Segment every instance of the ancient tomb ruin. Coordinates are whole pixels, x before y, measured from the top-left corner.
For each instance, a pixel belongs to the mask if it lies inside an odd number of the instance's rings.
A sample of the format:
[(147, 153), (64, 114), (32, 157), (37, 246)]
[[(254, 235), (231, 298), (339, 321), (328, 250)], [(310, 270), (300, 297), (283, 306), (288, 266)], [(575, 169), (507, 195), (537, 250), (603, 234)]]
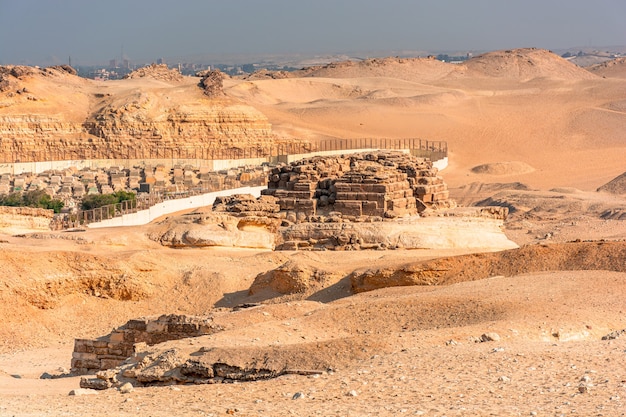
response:
[(430, 160), (398, 152), (358, 153), (346, 156), (314, 157), (273, 168), (268, 180), (268, 188), (261, 193), (276, 197), (281, 211), (286, 213), (287, 219), (295, 222), (312, 221), (312, 216), (327, 215), (339, 215), (350, 218), (369, 216), (384, 218), (393, 218), (417, 214), (428, 208), (448, 208), (454, 205), (449, 199), (447, 187)]
[(136, 345), (142, 343), (149, 346), (171, 340), (175, 340), (215, 333), (222, 329), (212, 323), (212, 317), (195, 317), (170, 314), (172, 315), (163, 315), (155, 319), (144, 318), (131, 320), (110, 334), (94, 340), (88, 339), (75, 339), (74, 349), (71, 364), (71, 371), (75, 374), (84, 374), (114, 368), (121, 364), (135, 353)]

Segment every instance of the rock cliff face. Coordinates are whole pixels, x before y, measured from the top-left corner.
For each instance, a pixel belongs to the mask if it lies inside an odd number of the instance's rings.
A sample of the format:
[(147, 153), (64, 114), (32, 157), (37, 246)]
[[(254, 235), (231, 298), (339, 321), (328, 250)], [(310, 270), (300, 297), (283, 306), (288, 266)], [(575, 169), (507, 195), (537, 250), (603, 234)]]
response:
[(50, 223), (53, 217), (53, 210), (48, 210), (36, 208), (22, 207), (0, 207), (0, 231), (10, 234), (25, 233), (43, 230), (43, 231), (50, 230)]
[(251, 156), (269, 147), (275, 139), (267, 118), (256, 109), (223, 96), (208, 97), (199, 85), (199, 78), (167, 73), (158, 66), (144, 68), (134, 77), (117, 81), (93, 81), (78, 77), (68, 70), (60, 67), (42, 69), (26, 67), (0, 67), (0, 160), (5, 162), (73, 159), (182, 157), (207, 158), (220, 157), (213, 150), (236, 150)]

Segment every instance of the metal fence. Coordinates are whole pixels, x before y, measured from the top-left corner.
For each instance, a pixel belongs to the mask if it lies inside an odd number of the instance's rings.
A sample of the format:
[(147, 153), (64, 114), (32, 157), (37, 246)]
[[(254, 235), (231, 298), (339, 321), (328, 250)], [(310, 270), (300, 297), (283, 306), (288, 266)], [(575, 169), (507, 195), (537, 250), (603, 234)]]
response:
[(267, 145), (263, 144), (245, 147), (218, 148), (214, 146), (161, 145), (125, 144), (96, 149), (87, 146), (80, 148), (43, 149), (35, 151), (6, 150), (0, 149), (0, 163), (11, 163), (100, 159), (105, 155), (107, 159), (188, 159), (211, 160), (228, 160), (264, 158), (324, 151), (330, 151), (360, 149), (405, 149), (429, 151), (447, 156), (447, 141), (432, 141), (416, 138), (349, 138), (347, 139), (325, 139), (314, 142), (306, 142), (302, 141)]

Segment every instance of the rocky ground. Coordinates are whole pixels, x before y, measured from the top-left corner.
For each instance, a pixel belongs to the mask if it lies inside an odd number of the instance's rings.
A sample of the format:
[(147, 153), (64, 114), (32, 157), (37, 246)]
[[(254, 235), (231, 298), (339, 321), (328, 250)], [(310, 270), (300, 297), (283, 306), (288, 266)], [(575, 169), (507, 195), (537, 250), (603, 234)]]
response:
[[(372, 60), (316, 68), (292, 78), (223, 79), (223, 94), (251, 106), (261, 129), (299, 138), (358, 137), (424, 137), (449, 141), (450, 159), (444, 174), (452, 198), (462, 205), (496, 205), (509, 208), (504, 234), (521, 248), (514, 252), (485, 253), (478, 247), (441, 250), (285, 251), (166, 247), (147, 237), (152, 227), (1, 235), (0, 322), (0, 416), (167, 415), (342, 415), (415, 415), (624, 416), (626, 392), (626, 301), (624, 192), (595, 191), (624, 172), (623, 81), (615, 67), (598, 77), (545, 51), (530, 49), (492, 53), (461, 66), (444, 65), (436, 60)], [(196, 358), (200, 364), (253, 364), (259, 368), (290, 366), (276, 378), (246, 382), (227, 377), (204, 384), (145, 385), (128, 373), (130, 385), (99, 391), (81, 391), (80, 376), (69, 375), (74, 338), (98, 339), (133, 318), (163, 314), (210, 315), (224, 330), (210, 335), (142, 347), (128, 365), (142, 364), (156, 376)], [(154, 89), (123, 114), (141, 113), (191, 87), (198, 98), (204, 95), (196, 85), (166, 86), (161, 82), (133, 79), (132, 86)], [(97, 97), (92, 105), (86, 102), (71, 120), (81, 124), (101, 101), (108, 115), (128, 104), (120, 82), (106, 88), (114, 95)], [(353, 283), (394, 282), (394, 273), (421, 285), (361, 289)], [(7, 96), (2, 101), (30, 111), (47, 102)], [(27, 94), (39, 99), (52, 87), (32, 81)], [(293, 292), (279, 292), (284, 282), (298, 284)], [(56, 85), (69, 76), (50, 73)], [(58, 130), (71, 131), (73, 126), (57, 125)], [(70, 89), (92, 89), (77, 85)]]
[[(0, 363), (0, 415), (172, 415), (394, 415), (399, 414), (418, 415), (622, 415), (626, 386), (624, 378), (626, 339), (602, 340), (603, 336), (626, 328), (624, 294), (626, 282), (623, 266), (626, 226), (619, 220), (605, 220), (589, 215), (564, 232), (517, 250), (522, 252), (506, 257), (507, 252), (461, 256), (467, 249), (336, 252), (278, 252), (226, 249), (167, 249), (148, 239), (142, 228), (126, 229), (5, 236), (2, 254), (6, 274), (2, 285), (3, 324)], [(313, 372), (309, 375), (287, 374), (266, 380), (214, 384), (146, 386), (130, 379), (135, 387), (126, 394), (116, 388), (102, 391), (80, 390), (80, 376), (65, 376), (69, 369), (74, 338), (93, 338), (104, 335), (133, 317), (167, 314), (212, 315), (225, 330), (219, 334), (158, 345), (147, 350), (157, 356), (172, 350), (184, 359), (216, 354), (235, 363), (248, 363), (252, 359)], [(383, 288), (356, 294), (354, 283), (366, 271), (446, 271), (454, 279), (408, 287)], [(300, 269), (333, 271), (317, 283), (293, 294), (282, 294), (267, 284), (259, 291), (252, 291), (260, 271), (270, 271), (288, 262), (298, 264)], [(608, 230), (612, 231), (614, 243), (582, 242)], [(571, 234), (579, 236), (581, 241), (561, 245)], [(515, 237), (519, 231), (514, 218), (508, 234)], [(243, 303), (253, 303), (249, 309), (232, 310)], [(46, 373), (63, 378), (40, 379)]]

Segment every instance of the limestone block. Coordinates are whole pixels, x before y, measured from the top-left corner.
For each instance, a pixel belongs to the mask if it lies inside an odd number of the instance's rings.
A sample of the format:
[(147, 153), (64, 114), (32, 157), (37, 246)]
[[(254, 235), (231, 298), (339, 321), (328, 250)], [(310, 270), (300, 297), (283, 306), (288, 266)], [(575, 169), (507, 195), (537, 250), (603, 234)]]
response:
[(101, 365), (100, 360), (96, 359), (95, 360), (87, 359), (76, 359), (72, 359), (71, 367), (74, 368), (98, 369), (102, 369), (100, 367)]
[(146, 331), (149, 333), (155, 333), (166, 332), (167, 330), (167, 323), (163, 323), (152, 321), (151, 321), (147, 323), (147, 327)]
[(74, 352), (93, 353), (93, 340), (85, 339), (75, 339), (74, 348)]
[(100, 369), (111, 369), (115, 368), (119, 366), (123, 363), (126, 358), (122, 358), (124, 359), (101, 359), (100, 362)]
[(432, 195), (434, 196), (432, 197), (434, 202), (444, 201), (449, 199), (449, 191), (445, 190), (446, 191), (440, 191)]

